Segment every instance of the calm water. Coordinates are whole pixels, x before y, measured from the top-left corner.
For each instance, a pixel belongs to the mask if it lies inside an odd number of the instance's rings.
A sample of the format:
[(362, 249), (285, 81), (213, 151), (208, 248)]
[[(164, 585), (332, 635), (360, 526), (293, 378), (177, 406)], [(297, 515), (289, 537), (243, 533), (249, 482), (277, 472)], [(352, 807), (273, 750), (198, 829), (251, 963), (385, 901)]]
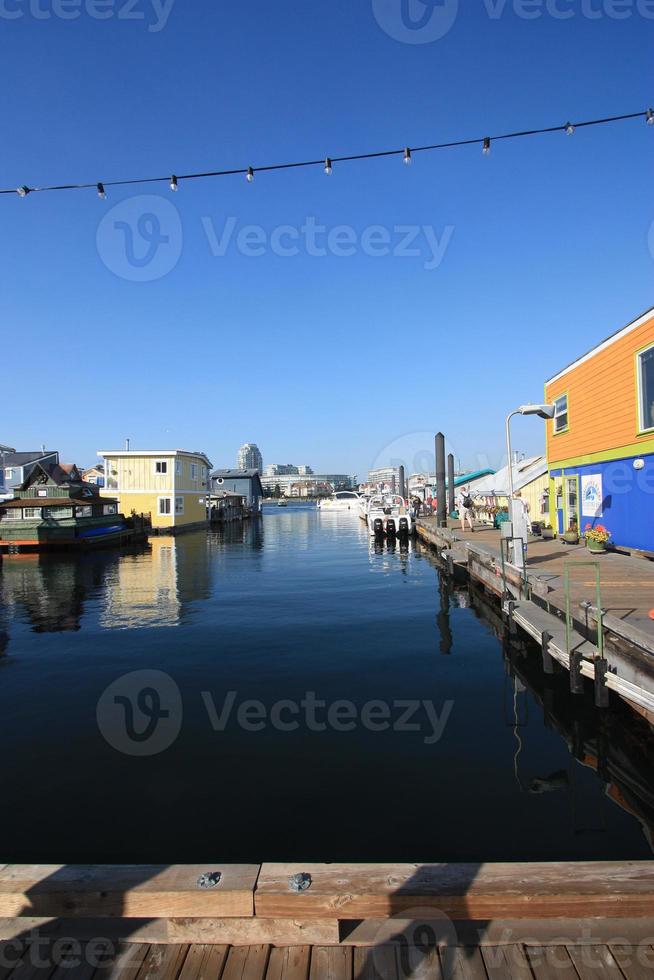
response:
[[(569, 696), (567, 676), (544, 679), (536, 649), (509, 650), (497, 639), (494, 613), (465, 591), (454, 592), (440, 577), (427, 551), (375, 549), (357, 518), (292, 507), (268, 510), (261, 523), (155, 541), (138, 555), (103, 553), (76, 558), (5, 558), (0, 580), (0, 735), (3, 758), (3, 859), (24, 862), (148, 862), (298, 860), (515, 860), (649, 857), (654, 813), (654, 748), (650, 728), (619, 706), (598, 713), (589, 699)], [(133, 671), (164, 672), (129, 677)]]

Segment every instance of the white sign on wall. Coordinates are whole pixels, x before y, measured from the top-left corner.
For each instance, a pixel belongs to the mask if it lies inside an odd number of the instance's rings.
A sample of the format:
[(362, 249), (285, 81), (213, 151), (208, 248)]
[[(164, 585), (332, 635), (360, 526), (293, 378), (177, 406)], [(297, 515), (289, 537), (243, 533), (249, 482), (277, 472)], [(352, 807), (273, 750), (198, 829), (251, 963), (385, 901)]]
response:
[(602, 503), (603, 499), (602, 474), (596, 474), (594, 475), (585, 475), (581, 477), (581, 502), (582, 506), (581, 511), (584, 517), (596, 518), (602, 516)]

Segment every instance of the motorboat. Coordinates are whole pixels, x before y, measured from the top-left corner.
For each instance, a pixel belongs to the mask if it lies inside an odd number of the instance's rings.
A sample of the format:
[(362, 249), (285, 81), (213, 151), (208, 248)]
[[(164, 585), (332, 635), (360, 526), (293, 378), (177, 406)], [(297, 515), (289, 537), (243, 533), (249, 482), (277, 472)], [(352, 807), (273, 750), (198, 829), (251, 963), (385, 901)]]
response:
[(288, 506), (287, 501), (283, 499), (280, 499), (277, 504), (277, 508), (278, 507), (284, 508)]
[(410, 509), (406, 500), (398, 494), (389, 493), (376, 495), (370, 498), (367, 513), (367, 522), (370, 536), (381, 537), (410, 536), (414, 530), (414, 524)]
[(317, 505), (318, 509), (326, 511), (350, 511), (358, 513), (360, 497), (358, 493), (351, 491), (337, 491), (329, 497), (318, 500)]

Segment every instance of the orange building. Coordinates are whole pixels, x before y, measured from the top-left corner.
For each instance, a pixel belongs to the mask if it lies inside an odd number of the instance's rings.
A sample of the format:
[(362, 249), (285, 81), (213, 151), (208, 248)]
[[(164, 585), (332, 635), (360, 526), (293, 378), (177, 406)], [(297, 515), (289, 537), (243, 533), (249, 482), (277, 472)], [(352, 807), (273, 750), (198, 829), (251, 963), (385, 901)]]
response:
[(615, 333), (547, 381), (545, 387), (546, 402), (555, 404), (555, 417), (547, 426), (547, 455), (550, 479), (550, 518), (552, 524), (560, 533), (575, 524), (582, 534), (588, 524), (602, 523), (611, 531), (613, 544), (654, 552), (654, 308)]

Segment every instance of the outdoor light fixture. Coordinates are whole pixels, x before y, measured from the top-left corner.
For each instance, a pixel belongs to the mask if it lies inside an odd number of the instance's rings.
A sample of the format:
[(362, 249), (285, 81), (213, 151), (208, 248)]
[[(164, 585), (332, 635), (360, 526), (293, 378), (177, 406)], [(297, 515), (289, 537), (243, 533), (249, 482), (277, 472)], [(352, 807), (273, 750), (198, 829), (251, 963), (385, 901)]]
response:
[(325, 160), (324, 171), (327, 175), (331, 175), (332, 173), (332, 162), (331, 160), (328, 156)]
[(97, 192), (100, 199), (106, 199), (106, 194), (104, 186), (102, 182), (97, 182)]
[(26, 197), (29, 192), (30, 194), (30, 190), (31, 189), (26, 186), (22, 186), (18, 188), (17, 187), (17, 191), (18, 195), (22, 198)]
[(252, 167), (248, 167), (247, 172), (247, 181), (249, 182), (253, 182), (254, 178), (254, 172)]
[(410, 165), (412, 161), (411, 152), (410, 148), (409, 147), (405, 147), (404, 152), (404, 162), (406, 165)]
[(574, 135), (575, 129), (574, 125), (570, 122), (568, 122), (565, 127), (565, 131), (568, 136)]
[(531, 415), (536, 415), (544, 419), (550, 419), (554, 417), (555, 407), (553, 404), (537, 404), (533, 405), (529, 403), (528, 404), (521, 406), (512, 414)]
[(484, 155), (489, 155), (491, 150), (491, 139), (487, 136), (483, 141), (483, 149), (482, 151)]
[(647, 124), (651, 126), (654, 125), (654, 109), (650, 108), (647, 111), (646, 116)]
[(170, 187), (171, 191), (176, 192), (178, 189), (178, 180), (177, 176), (173, 174), (170, 179)]
[(644, 469), (645, 465), (645, 461), (641, 458), (639, 458), (633, 461), (633, 468), (636, 470), (640, 470)]

